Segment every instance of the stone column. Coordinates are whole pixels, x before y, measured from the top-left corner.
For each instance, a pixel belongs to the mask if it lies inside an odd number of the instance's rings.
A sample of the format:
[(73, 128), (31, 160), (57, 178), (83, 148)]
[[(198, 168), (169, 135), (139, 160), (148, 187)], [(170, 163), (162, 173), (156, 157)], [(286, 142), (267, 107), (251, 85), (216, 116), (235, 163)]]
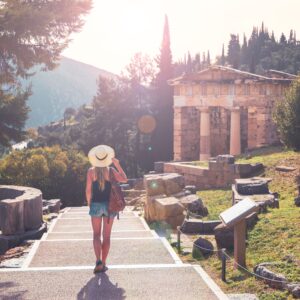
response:
[(182, 152), (182, 145), (183, 145), (182, 141), (183, 137), (182, 122), (182, 107), (174, 107), (174, 124), (173, 143), (174, 155), (173, 159), (176, 161), (184, 160), (183, 159), (184, 155)]
[(200, 108), (200, 158), (198, 159), (202, 160), (200, 161), (207, 160), (211, 157), (210, 138), (210, 115), (208, 107), (204, 107), (206, 108)]
[(233, 155), (237, 155), (241, 154), (241, 134), (240, 115), (240, 108), (238, 107), (234, 108), (232, 108), (231, 113), (230, 133), (230, 154)]

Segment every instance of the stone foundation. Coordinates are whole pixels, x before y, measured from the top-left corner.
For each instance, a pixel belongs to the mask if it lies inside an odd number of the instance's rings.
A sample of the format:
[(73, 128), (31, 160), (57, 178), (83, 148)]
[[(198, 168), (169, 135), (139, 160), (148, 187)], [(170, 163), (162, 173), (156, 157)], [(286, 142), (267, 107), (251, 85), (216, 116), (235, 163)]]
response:
[(177, 173), (183, 175), (186, 184), (191, 185), (195, 185), (199, 189), (222, 188), (228, 187), (233, 183), (235, 179), (248, 176), (251, 176), (252, 173), (257, 172), (264, 169), (262, 164), (234, 164), (234, 156), (224, 155), (220, 155), (216, 158), (210, 159), (208, 163), (208, 167), (200, 167), (187, 162), (178, 162), (164, 163), (163, 168), (165, 173)]
[(42, 201), (42, 194), (40, 190), (33, 188), (28, 187), (12, 186), (0, 186), (0, 229), (3, 235), (10, 235), (21, 234), (29, 230), (33, 230), (39, 228), (43, 222), (42, 218), (43, 214)]

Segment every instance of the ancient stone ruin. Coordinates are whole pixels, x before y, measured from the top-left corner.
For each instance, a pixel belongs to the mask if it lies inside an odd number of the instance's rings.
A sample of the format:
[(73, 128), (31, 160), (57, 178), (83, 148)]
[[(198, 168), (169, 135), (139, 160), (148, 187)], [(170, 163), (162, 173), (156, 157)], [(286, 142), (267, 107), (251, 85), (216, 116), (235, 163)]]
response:
[(34, 238), (31, 236), (38, 232), (40, 234), (46, 230), (46, 226), (43, 223), (42, 193), (40, 190), (30, 187), (14, 186), (2, 185), (0, 188), (0, 229), (2, 233), (0, 236), (0, 253), (4, 253), (9, 248), (16, 245), (24, 239)]
[(209, 159), (207, 167), (203, 166), (198, 166), (190, 162), (169, 162), (165, 163), (161, 162), (155, 163), (155, 171), (158, 173), (178, 173), (184, 176), (185, 184), (194, 185), (199, 189), (222, 188), (230, 186), (236, 178), (244, 178), (253, 176), (253, 174), (257, 174), (263, 170), (263, 164), (259, 163), (254, 164), (244, 163), (235, 163), (235, 158), (231, 155), (219, 155), (216, 157)]
[(180, 161), (207, 160), (211, 157), (225, 153), (236, 155), (251, 149), (273, 144), (279, 142), (277, 130), (272, 118), (272, 111), (275, 103), (283, 99), (284, 93), (296, 76), (291, 74), (275, 71), (270, 72), (265, 76), (249, 73), (223, 66), (213, 65), (197, 73), (186, 74), (168, 81), (174, 88), (174, 160)]
[(171, 174), (150, 174), (144, 176), (144, 184), (146, 191), (146, 201), (144, 209), (145, 218), (148, 222), (161, 221), (165, 221), (173, 228), (175, 228), (183, 223), (186, 215), (186, 209), (200, 215), (207, 215), (207, 210), (204, 206), (200, 198), (196, 194), (191, 194), (191, 190), (187, 187), (185, 188), (184, 176), (174, 173)]
[[(244, 179), (235, 179), (235, 182), (232, 186), (232, 206), (245, 198), (249, 198), (257, 203), (259, 207), (259, 212), (263, 212), (267, 210), (268, 207), (274, 208), (278, 208), (279, 206), (278, 194), (269, 191), (268, 184), (271, 180), (270, 178), (256, 177)], [(215, 235), (216, 242), (219, 249), (224, 248), (229, 249), (233, 248), (234, 242), (234, 236), (233, 227), (225, 226), (220, 220), (208, 221), (193, 219), (185, 219), (180, 228), (183, 233), (195, 235), (195, 234), (210, 235)], [(253, 228), (258, 219), (256, 211), (245, 217), (247, 229)]]
[(273, 193), (269, 191), (268, 184), (271, 180), (270, 178), (256, 177), (244, 179), (236, 179), (234, 184), (232, 186), (232, 204), (238, 203), (238, 202), (247, 197), (256, 202), (259, 206), (261, 211), (266, 211), (267, 207), (275, 208), (279, 208), (279, 198), (278, 200), (279, 195), (277, 193)]

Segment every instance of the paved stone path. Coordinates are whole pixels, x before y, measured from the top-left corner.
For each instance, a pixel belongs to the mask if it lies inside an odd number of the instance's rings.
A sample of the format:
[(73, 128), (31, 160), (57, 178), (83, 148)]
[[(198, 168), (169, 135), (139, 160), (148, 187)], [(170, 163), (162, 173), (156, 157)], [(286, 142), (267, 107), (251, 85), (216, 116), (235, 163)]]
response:
[(111, 249), (108, 259), (109, 270), (105, 273), (94, 275), (93, 270), (95, 260), (92, 245), (92, 230), (87, 207), (80, 208), (68, 208), (53, 222), (48, 231), (40, 241), (36, 241), (21, 269), (0, 269), (0, 299), (110, 299), (114, 300), (127, 299), (200, 299), (211, 300), (228, 298), (204, 271), (201, 267), (183, 264), (166, 239), (159, 236), (149, 228), (145, 221), (134, 213), (129, 211), (122, 213), (119, 220), (115, 220), (112, 234)]

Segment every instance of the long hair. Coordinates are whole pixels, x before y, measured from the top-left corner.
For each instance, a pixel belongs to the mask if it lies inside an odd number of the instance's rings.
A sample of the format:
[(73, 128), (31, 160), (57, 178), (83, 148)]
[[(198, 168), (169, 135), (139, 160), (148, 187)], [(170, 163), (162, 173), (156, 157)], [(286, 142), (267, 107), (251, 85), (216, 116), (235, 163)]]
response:
[(107, 171), (107, 167), (95, 167), (96, 179), (98, 181), (100, 190), (103, 191), (105, 188), (105, 180), (104, 173), (106, 169)]

